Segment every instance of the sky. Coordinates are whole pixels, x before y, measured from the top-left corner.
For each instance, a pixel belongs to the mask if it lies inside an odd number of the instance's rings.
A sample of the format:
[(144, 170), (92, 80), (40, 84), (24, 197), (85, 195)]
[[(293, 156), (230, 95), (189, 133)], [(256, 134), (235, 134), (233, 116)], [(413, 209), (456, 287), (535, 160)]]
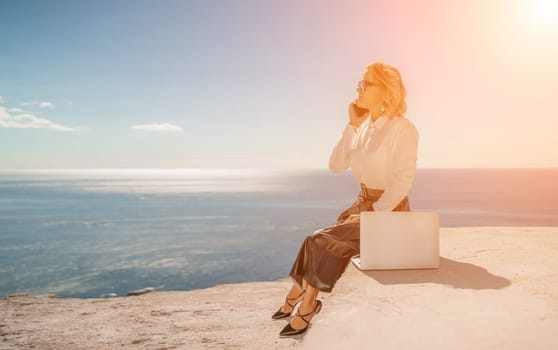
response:
[(0, 169), (159, 168), (328, 168), (329, 155), (348, 120), (348, 104), (357, 96), (356, 85), (368, 63), (382, 61), (399, 68), (407, 91), (407, 118), (415, 124), (419, 133), (418, 168), (443, 168), (558, 167), (558, 109), (558, 1), (522, 0), (327, 1), (271, 0), (137, 1), (0, 1)]

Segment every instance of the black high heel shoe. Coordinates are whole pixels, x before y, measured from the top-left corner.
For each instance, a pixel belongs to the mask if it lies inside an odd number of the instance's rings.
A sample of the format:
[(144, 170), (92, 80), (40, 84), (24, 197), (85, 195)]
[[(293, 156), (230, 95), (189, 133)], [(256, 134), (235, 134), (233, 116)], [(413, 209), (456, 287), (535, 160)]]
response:
[(292, 307), (291, 311), (287, 313), (283, 312), (282, 310), (282, 306), (272, 315), (272, 319), (280, 319), (284, 318), (289, 317), (294, 309), (294, 307), (303, 300), (301, 300), (293, 305), (289, 303), (289, 300), (295, 300), (301, 297), (306, 291), (305, 288), (297, 297), (293, 298), (286, 298), (286, 303), (290, 306)]
[(280, 333), (280, 337), (288, 337), (298, 335), (304, 333), (308, 329), (310, 322), (311, 321), (306, 320), (304, 317), (309, 315), (313, 313), (318, 314), (321, 310), (322, 304), (320, 300), (317, 300), (317, 304), (314, 310), (304, 315), (299, 314), (300, 309), (297, 310), (296, 316), (300, 316), (305, 323), (307, 324), (304, 328), (300, 329), (296, 329), (292, 327), (291, 327), (290, 323), (286, 325)]

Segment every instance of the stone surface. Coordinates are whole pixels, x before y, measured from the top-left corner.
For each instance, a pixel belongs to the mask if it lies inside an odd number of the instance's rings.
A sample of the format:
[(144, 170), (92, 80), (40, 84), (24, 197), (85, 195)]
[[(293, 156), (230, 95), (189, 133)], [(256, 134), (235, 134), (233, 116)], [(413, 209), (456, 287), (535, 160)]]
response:
[(285, 296), (292, 284), (289, 278), (273, 281), (218, 285), (210, 288), (190, 291), (157, 291), (135, 296), (82, 299), (72, 298), (60, 299), (47, 294), (35, 296), (18, 293), (0, 300), (0, 349), (219, 349), (317, 349), (495, 349), (558, 349), (558, 340), (553, 334), (558, 328), (558, 227), (464, 227), (440, 229), (440, 269), (424, 270), (360, 271), (350, 265), (331, 293), (320, 293), (318, 297), (323, 303), (323, 310), (312, 319), (309, 331), (297, 338), (279, 338), (278, 334), (289, 320), (272, 320), (271, 316), (284, 301)]

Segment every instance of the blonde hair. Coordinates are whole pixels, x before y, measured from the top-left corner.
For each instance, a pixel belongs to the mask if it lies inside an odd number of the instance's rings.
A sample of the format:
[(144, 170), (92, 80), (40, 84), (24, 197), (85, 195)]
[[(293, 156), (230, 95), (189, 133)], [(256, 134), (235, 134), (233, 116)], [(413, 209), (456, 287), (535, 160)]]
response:
[(391, 118), (398, 116), (404, 117), (407, 109), (406, 98), (406, 90), (402, 81), (400, 73), (398, 69), (394, 67), (379, 61), (375, 61), (367, 65), (366, 69), (373, 72), (374, 77), (384, 86), (386, 94), (385, 99), (382, 103), (386, 117)]

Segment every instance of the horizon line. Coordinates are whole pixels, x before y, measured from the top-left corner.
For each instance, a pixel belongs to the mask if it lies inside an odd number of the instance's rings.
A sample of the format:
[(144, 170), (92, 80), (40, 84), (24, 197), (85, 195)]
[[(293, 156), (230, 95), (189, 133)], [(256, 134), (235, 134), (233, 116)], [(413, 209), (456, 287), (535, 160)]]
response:
[[(191, 170), (189, 171), (198, 170), (329, 170), (327, 166), (322, 167), (143, 167), (139, 168), (135, 167), (109, 168), (105, 167), (93, 168), (17, 168), (0, 168), (0, 172), (31, 171), (76, 171), (91, 170), (100, 171), (104, 170), (111, 171), (117, 170), (138, 171), (174, 170)], [(432, 169), (480, 169), (554, 169), (558, 170), (558, 166), (552, 167), (540, 167), (532, 166), (530, 167), (417, 167), (417, 169), (431, 170)], [(350, 169), (345, 170), (349, 171)]]

